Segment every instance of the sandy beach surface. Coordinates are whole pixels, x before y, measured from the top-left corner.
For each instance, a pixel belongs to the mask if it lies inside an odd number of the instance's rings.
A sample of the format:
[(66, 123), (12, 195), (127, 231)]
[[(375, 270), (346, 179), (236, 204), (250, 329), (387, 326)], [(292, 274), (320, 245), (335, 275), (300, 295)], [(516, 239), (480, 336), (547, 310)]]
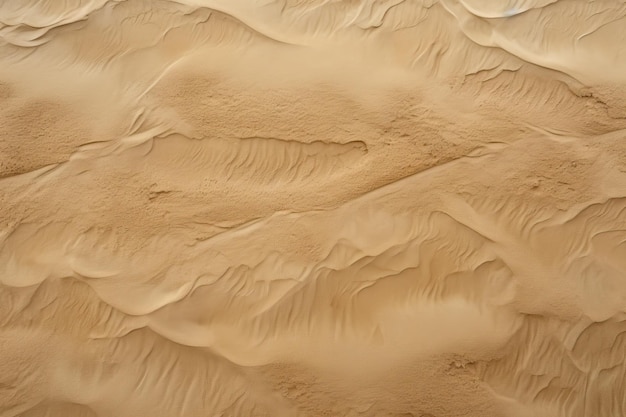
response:
[(626, 2), (611, 0), (0, 0), (0, 417), (620, 417), (626, 415)]

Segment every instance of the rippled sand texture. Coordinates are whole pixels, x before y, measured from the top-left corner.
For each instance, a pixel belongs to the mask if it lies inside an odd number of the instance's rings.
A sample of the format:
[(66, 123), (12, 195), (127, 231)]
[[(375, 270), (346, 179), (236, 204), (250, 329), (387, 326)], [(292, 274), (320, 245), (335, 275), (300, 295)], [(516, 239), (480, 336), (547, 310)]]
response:
[(0, 2), (0, 417), (51, 417), (368, 416), (421, 417), (616, 417), (626, 415), (626, 6), (619, 1), (493, 0), (7, 0)]

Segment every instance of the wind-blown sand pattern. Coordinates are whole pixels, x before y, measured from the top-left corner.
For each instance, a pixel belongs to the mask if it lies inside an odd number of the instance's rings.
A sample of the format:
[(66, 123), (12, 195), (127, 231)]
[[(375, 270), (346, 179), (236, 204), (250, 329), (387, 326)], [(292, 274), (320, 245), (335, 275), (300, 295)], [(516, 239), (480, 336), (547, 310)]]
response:
[(614, 417), (626, 415), (626, 4), (617, 0), (283, 0), (8, 0), (0, 2), (0, 417), (394, 416), (399, 417)]

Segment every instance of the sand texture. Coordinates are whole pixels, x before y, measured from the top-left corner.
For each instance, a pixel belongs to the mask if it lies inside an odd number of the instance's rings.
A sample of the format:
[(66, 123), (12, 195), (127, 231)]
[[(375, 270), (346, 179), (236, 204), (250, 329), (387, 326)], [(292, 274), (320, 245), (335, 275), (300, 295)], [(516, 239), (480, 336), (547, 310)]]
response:
[(1, 0), (0, 5), (0, 417), (622, 417), (626, 415), (626, 2), (613, 0)]

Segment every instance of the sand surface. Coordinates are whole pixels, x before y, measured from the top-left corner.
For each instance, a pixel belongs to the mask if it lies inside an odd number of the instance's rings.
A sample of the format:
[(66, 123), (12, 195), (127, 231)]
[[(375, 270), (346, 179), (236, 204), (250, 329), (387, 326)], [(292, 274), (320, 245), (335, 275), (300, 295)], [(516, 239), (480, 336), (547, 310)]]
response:
[(620, 417), (626, 415), (626, 3), (614, 0), (5, 0), (0, 1), (0, 417), (345, 417)]

